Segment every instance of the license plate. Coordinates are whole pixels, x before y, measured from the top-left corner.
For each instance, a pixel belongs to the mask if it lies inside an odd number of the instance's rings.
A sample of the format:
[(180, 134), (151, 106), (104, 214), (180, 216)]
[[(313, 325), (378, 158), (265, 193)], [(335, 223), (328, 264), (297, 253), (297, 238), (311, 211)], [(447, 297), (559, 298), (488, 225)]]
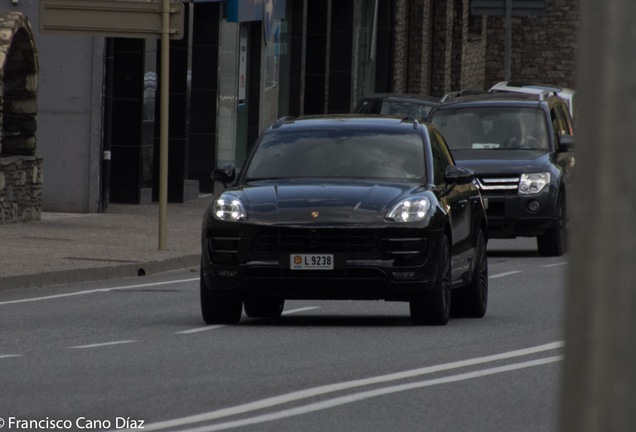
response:
[(334, 258), (333, 254), (290, 254), (290, 270), (334, 270)]

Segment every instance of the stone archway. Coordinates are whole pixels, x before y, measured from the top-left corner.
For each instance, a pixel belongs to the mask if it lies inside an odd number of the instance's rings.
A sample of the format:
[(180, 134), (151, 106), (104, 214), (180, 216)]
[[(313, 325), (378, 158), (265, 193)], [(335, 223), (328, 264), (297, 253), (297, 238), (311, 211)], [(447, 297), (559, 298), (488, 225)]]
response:
[(39, 69), (37, 52), (33, 32), (27, 17), (19, 12), (0, 11), (0, 105), (2, 109), (0, 116), (0, 224), (33, 220), (39, 220), (41, 216), (42, 159), (36, 157), (37, 103), (38, 75)]

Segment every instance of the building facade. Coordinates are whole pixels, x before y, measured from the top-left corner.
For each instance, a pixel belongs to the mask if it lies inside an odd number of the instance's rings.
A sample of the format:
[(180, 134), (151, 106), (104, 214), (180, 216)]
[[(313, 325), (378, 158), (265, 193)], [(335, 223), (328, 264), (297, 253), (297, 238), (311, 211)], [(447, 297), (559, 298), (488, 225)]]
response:
[[(261, 131), (282, 116), (349, 113), (365, 92), (397, 92), (439, 96), (457, 90), (483, 90), (504, 79), (504, 17), (471, 15), (470, 0), (195, 0), (186, 3), (185, 38), (170, 41), (169, 202), (184, 202), (215, 190), (210, 174), (215, 167), (230, 163), (240, 167)], [(158, 200), (159, 109), (160, 43), (155, 39), (133, 39), (43, 35), (38, 32), (38, 0), (21, 0), (10, 6), (30, 16), (40, 54), (40, 92), (38, 98), (38, 155), (44, 158), (43, 210), (48, 211), (93, 212), (106, 211), (108, 202), (142, 204)], [(576, 50), (579, 15), (578, 0), (546, 0), (546, 16), (512, 18), (511, 80), (530, 81), (576, 88)]]

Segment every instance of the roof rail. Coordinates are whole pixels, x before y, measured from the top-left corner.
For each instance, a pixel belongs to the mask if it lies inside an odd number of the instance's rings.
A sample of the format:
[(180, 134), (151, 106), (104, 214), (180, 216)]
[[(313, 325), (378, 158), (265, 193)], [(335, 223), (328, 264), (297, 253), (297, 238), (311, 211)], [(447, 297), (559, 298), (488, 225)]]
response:
[(276, 129), (283, 125), (286, 121), (294, 120), (297, 118), (293, 116), (286, 116), (279, 119), (275, 122), (273, 123), (272, 128), (275, 129)]
[(473, 95), (481, 95), (489, 92), (486, 91), (478, 90), (464, 90), (460, 91), (457, 91), (446, 94), (439, 102), (443, 102), (453, 98), (458, 97)]
[(543, 101), (552, 96), (558, 96), (558, 92), (554, 90), (545, 90), (540, 93), (539, 98), (540, 101)]
[(413, 127), (416, 131), (419, 127), (419, 123), (417, 119), (409, 116), (405, 116), (407, 117), (402, 118), (401, 123), (411, 122), (412, 120), (413, 124)]
[(443, 97), (440, 101), (440, 102), (444, 102), (448, 100), (449, 99), (456, 97), (460, 97), (462, 95), (462, 91), (454, 91), (456, 92), (452, 92), (445, 95)]

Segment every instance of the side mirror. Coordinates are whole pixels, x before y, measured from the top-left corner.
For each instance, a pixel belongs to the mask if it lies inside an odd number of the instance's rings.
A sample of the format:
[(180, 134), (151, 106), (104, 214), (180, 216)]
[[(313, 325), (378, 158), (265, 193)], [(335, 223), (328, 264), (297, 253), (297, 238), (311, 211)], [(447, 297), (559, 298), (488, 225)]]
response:
[(575, 135), (564, 135), (560, 137), (559, 142), (559, 151), (562, 152), (570, 152), (574, 150)]
[(467, 184), (473, 182), (475, 178), (474, 173), (470, 170), (464, 167), (453, 165), (446, 167), (444, 178), (445, 182), (448, 183)]
[(226, 187), (233, 183), (236, 177), (236, 170), (234, 165), (230, 164), (229, 165), (225, 165), (217, 168), (213, 171), (211, 176), (214, 181), (222, 183)]

